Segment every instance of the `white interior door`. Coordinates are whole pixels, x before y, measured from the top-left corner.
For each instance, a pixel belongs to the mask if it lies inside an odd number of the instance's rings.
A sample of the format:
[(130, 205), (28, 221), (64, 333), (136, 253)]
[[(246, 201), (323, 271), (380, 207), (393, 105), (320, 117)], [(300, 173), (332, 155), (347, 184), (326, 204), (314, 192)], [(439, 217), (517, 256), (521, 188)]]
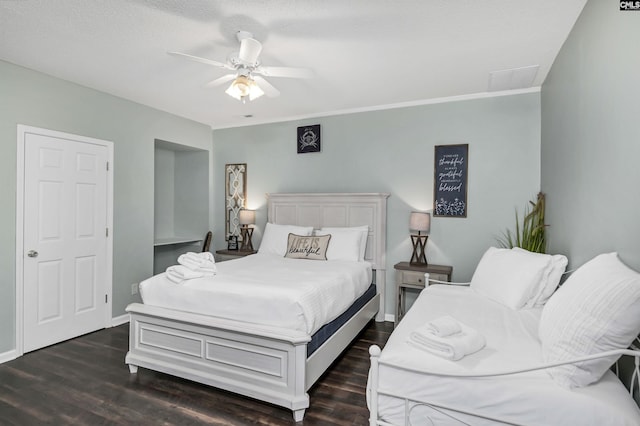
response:
[(24, 142), (23, 279), (23, 351), (27, 352), (105, 327), (107, 300), (107, 172), (108, 150), (106, 146), (65, 138), (26, 132)]

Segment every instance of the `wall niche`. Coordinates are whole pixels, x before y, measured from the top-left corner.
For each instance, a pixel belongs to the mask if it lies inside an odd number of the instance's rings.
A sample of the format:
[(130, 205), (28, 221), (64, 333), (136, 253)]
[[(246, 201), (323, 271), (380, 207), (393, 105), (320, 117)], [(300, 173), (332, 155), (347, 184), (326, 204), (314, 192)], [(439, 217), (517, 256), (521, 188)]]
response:
[(209, 151), (156, 139), (154, 153), (155, 170), (154, 183), (154, 274), (162, 272), (169, 266), (176, 264), (178, 256), (188, 251), (200, 251), (209, 226), (209, 195), (208, 191), (209, 173), (208, 169), (209, 159)]

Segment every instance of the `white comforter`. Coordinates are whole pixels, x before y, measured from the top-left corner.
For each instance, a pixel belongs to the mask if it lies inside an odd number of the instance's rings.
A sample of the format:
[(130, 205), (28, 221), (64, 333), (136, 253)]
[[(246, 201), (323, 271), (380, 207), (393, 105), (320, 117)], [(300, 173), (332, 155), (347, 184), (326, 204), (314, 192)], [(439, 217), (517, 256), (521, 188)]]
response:
[(187, 280), (180, 284), (173, 283), (161, 273), (140, 283), (140, 293), (145, 304), (218, 317), (302, 331), (311, 335), (326, 323), (336, 318), (367, 290), (372, 280), (372, 270), (369, 262), (318, 261), (284, 258), (280, 256), (260, 253), (242, 258), (218, 263), (216, 276)]
[[(424, 290), (390, 337), (380, 357), (380, 362), (398, 366), (381, 365), (379, 380), (381, 389), (423, 400), (463, 408), (526, 425), (594, 425), (640, 425), (640, 411), (618, 379), (610, 371), (596, 384), (583, 388), (571, 390), (560, 387), (543, 371), (529, 372), (513, 376), (493, 378), (455, 378), (421, 373), (434, 372), (460, 374), (483, 373), (542, 365), (541, 346), (537, 331), (541, 309), (512, 310), (475, 293), (471, 288), (435, 285)], [(421, 325), (444, 315), (449, 315), (479, 331), (487, 339), (485, 348), (458, 361), (450, 361), (412, 347), (407, 341), (411, 331)], [(404, 401), (388, 397), (379, 397), (379, 412), (384, 420), (397, 425), (404, 424)], [(419, 407), (411, 412), (411, 425), (430, 425), (428, 417), (437, 425), (462, 425), (446, 415), (424, 407)], [(461, 419), (472, 425), (495, 425), (493, 421), (461, 415)]]

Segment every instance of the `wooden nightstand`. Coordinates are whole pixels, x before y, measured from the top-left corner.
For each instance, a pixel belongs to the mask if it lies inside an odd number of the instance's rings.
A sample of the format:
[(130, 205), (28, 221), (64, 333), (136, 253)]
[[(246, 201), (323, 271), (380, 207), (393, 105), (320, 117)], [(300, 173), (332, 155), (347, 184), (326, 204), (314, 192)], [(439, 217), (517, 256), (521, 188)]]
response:
[(230, 250), (223, 249), (225, 250), (216, 250), (215, 255), (216, 262), (220, 262), (228, 260), (235, 259), (249, 255), (257, 253), (257, 251)]
[(406, 311), (406, 295), (405, 291), (408, 287), (410, 289), (421, 290), (425, 288), (425, 273), (429, 273), (429, 278), (442, 281), (451, 281), (452, 271), (453, 268), (450, 266), (429, 264), (424, 266), (419, 266), (413, 265), (408, 262), (400, 262), (393, 266), (396, 271), (396, 295), (397, 299), (396, 314), (396, 325), (401, 320)]

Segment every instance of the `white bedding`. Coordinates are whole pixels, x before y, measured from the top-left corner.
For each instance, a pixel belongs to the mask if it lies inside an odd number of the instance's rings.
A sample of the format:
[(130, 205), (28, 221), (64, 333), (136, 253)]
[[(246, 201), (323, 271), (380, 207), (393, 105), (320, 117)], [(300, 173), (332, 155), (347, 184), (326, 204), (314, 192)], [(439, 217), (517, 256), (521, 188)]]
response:
[(161, 273), (140, 283), (140, 293), (145, 304), (218, 317), (297, 330), (311, 335), (326, 323), (334, 319), (350, 306), (352, 302), (364, 293), (372, 282), (372, 268), (369, 262), (329, 261), (319, 261), (291, 259), (276, 255), (260, 253), (237, 259), (218, 263), (216, 276), (188, 280), (180, 284), (173, 283)]
[[(425, 289), (390, 337), (380, 357), (380, 363), (388, 362), (418, 371), (450, 373), (481, 373), (536, 366), (542, 364), (541, 347), (537, 330), (542, 308), (513, 310), (479, 295), (467, 287), (434, 285)], [(526, 425), (640, 425), (640, 411), (620, 381), (610, 371), (597, 383), (588, 387), (571, 390), (560, 387), (543, 371), (530, 372), (508, 377), (488, 378), (457, 378), (420, 374), (401, 368), (381, 364), (379, 376), (380, 390), (409, 395), (414, 398), (466, 409)], [(485, 348), (458, 361), (450, 361), (420, 350), (407, 343), (408, 334), (420, 325), (447, 314), (475, 328), (487, 339)], [(379, 408), (381, 419), (397, 425), (404, 424), (404, 401), (380, 395)], [(429, 408), (417, 406), (410, 418), (412, 425), (432, 424), (424, 418), (429, 415), (434, 424), (461, 424)], [(460, 415), (455, 415), (473, 425), (494, 425), (492, 421)]]

